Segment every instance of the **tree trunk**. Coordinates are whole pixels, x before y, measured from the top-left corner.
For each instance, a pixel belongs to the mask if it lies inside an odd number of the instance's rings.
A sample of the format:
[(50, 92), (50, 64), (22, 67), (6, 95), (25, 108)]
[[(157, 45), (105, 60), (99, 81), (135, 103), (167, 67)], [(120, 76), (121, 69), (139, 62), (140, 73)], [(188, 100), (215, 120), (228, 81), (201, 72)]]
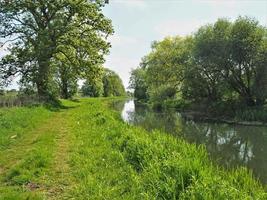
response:
[(49, 100), (50, 96), (48, 85), (49, 77), (49, 59), (43, 59), (38, 61), (39, 66), (38, 71), (36, 83), (37, 85), (38, 95), (41, 100), (45, 100), (45, 101)]
[(68, 86), (67, 81), (63, 80), (62, 80), (61, 95), (62, 98), (64, 99), (68, 99), (69, 97)]
[(245, 99), (247, 107), (248, 106), (255, 106), (255, 102), (252, 96), (246, 96)]

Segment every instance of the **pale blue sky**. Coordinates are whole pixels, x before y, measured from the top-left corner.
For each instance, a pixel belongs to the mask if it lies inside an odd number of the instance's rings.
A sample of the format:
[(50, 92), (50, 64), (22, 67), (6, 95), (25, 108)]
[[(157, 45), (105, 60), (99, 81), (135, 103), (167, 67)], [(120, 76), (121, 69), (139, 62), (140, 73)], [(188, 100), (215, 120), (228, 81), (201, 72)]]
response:
[(187, 35), (197, 30), (202, 25), (215, 22), (219, 18), (224, 17), (232, 20), (236, 19), (239, 15), (243, 16), (245, 15), (256, 18), (262, 25), (267, 26), (267, 0), (211, 0), (207, 1), (201, 0), (110, 0), (110, 2), (103, 10), (105, 15), (112, 20), (115, 31), (114, 35), (110, 39), (112, 46), (110, 53), (106, 58), (107, 59), (105, 66), (117, 72), (123, 80), (125, 86), (128, 86), (130, 72), (132, 68), (136, 68), (140, 62), (142, 57), (150, 51), (150, 45), (153, 40), (160, 40), (169, 35)]
[[(245, 15), (256, 18), (262, 25), (267, 26), (267, 0), (211, 0), (207, 1), (201, 0), (109, 0), (110, 2), (103, 10), (105, 15), (112, 20), (115, 31), (114, 35), (110, 39), (112, 46), (110, 50), (110, 55), (106, 56), (106, 61), (105, 66), (117, 72), (122, 79), (125, 86), (128, 87), (129, 78), (131, 69), (136, 68), (144, 55), (150, 51), (150, 43), (155, 40), (160, 40), (169, 35), (187, 35), (197, 30), (202, 25), (215, 22), (219, 17), (225, 17), (231, 20), (235, 19), (240, 15)], [(15, 83), (8, 88), (18, 88)], [(0, 58), (4, 51), (0, 49)]]

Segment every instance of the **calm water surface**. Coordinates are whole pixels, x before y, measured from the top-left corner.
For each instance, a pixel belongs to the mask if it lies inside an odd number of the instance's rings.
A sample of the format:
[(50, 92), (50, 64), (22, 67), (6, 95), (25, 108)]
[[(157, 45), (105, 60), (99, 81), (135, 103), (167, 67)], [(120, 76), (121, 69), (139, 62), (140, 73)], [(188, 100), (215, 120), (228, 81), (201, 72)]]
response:
[(159, 129), (176, 136), (184, 138), (191, 143), (204, 144), (213, 160), (226, 167), (247, 166), (263, 184), (267, 184), (267, 127), (246, 126), (223, 124), (225, 123), (211, 123), (188, 120), (182, 117), (180, 113), (170, 110), (163, 112), (154, 111), (143, 105), (137, 104), (132, 100), (126, 101), (117, 101), (113, 103), (113, 107), (121, 112), (123, 120), (131, 124), (141, 126), (148, 130)]

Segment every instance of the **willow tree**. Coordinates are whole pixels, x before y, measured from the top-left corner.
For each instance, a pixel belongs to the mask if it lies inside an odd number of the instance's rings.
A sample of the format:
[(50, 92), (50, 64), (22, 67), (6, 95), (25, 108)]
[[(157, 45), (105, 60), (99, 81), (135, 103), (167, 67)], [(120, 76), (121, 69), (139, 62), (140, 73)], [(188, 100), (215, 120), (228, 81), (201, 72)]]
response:
[[(211, 89), (211, 94), (217, 96), (216, 100), (223, 98), (221, 96), (226, 93), (237, 93), (240, 99), (249, 106), (260, 105), (264, 104), (267, 94), (266, 95), (267, 87), (267, 71), (266, 67), (267, 57), (267, 50), (266, 27), (261, 26), (255, 19), (244, 17), (240, 17), (232, 23), (224, 19), (219, 19), (215, 24), (201, 27), (195, 35), (194, 59), (195, 63), (194, 68), (197, 69), (198, 73)], [(228, 88), (228, 92), (224, 90)], [(218, 92), (222, 94), (218, 96)]]
[(107, 69), (105, 69), (104, 74), (102, 79), (103, 83), (103, 89), (104, 93), (102, 94), (106, 97), (113, 96), (125, 96), (126, 92), (122, 81), (118, 74), (111, 70)]
[[(111, 21), (104, 16), (101, 11), (104, 1), (100, 0), (92, 1), (84, 0), (0, 0), (0, 38), (10, 38), (3, 41), (9, 44), (8, 50), (9, 54), (2, 58), (0, 63), (1, 67), (0, 73), (2, 81), (8, 84), (12, 76), (19, 74), (23, 79), (36, 85), (39, 96), (49, 97), (50, 91), (50, 81), (53, 77), (55, 62), (61, 57), (63, 61), (68, 60), (67, 64), (73, 68), (71, 71), (76, 77), (85, 76), (97, 70), (93, 69), (104, 61), (103, 57), (108, 51), (110, 45), (106, 40), (107, 36), (113, 33)], [(57, 67), (65, 67), (65, 65), (59, 65)]]

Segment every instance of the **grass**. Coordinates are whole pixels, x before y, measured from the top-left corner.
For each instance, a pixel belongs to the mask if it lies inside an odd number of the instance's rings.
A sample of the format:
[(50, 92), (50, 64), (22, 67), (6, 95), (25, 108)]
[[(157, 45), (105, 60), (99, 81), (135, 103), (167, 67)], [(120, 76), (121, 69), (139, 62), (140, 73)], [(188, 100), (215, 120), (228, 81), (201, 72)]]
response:
[[(29, 130), (31, 130), (37, 127), (42, 122), (50, 117), (52, 113), (44, 107), (40, 106), (41, 107), (24, 107), (4, 108), (0, 109), (0, 128), (1, 132), (0, 137), (0, 150), (6, 149), (11, 143), (15, 143), (19, 139), (24, 136), (28, 134)], [(13, 138), (14, 140), (11, 139)]]
[[(65, 108), (56, 111), (48, 110), (43, 107), (1, 109), (1, 119), (10, 123), (0, 123), (1, 137), (0, 160), (0, 199), (107, 199), (266, 199), (267, 195), (261, 185), (255, 180), (247, 169), (242, 168), (230, 171), (226, 171), (213, 164), (209, 159), (204, 147), (193, 145), (158, 131), (150, 133), (141, 128), (131, 126), (122, 122), (118, 113), (108, 108), (112, 99), (97, 98), (99, 99), (82, 99), (78, 101), (61, 101)], [(20, 133), (20, 135), (14, 138), (10, 136)]]
[(267, 122), (267, 103), (266, 105), (258, 108), (251, 108), (242, 110), (238, 110), (235, 115), (235, 118), (240, 121), (240, 120), (251, 121), (258, 121)]

